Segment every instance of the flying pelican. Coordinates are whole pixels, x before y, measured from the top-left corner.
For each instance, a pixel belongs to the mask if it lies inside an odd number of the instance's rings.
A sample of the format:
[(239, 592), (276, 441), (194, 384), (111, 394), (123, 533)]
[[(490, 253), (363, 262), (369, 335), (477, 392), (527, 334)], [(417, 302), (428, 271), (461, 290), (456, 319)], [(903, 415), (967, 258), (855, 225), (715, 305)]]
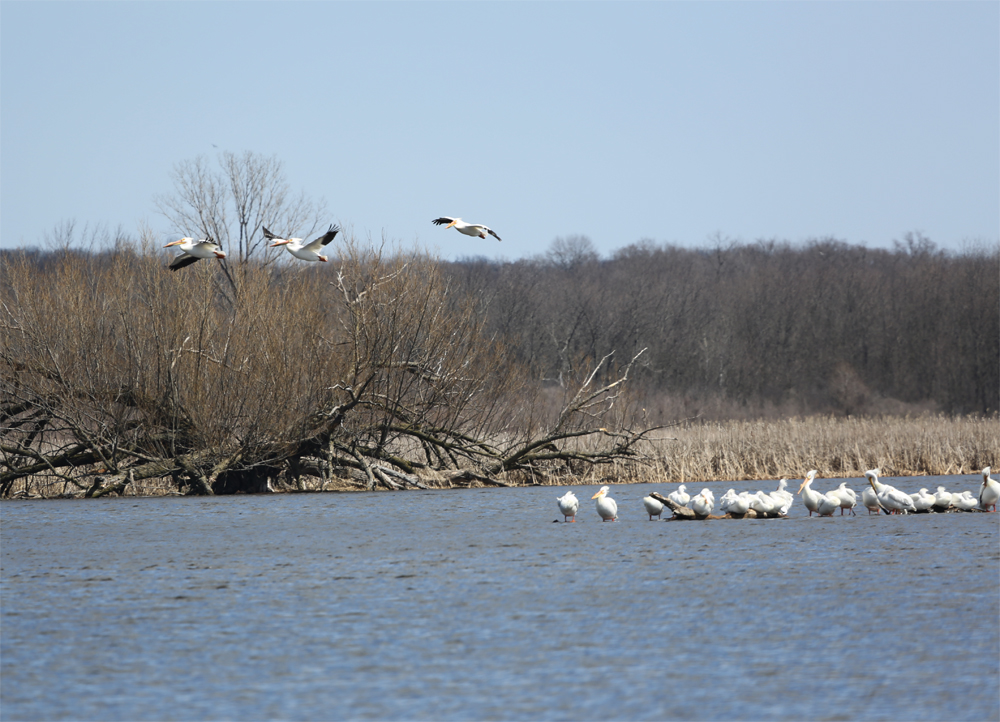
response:
[(500, 237), (492, 230), (485, 225), (465, 223), (461, 218), (441, 217), (432, 221), (432, 223), (439, 226), (447, 224), (446, 228), (454, 227), (458, 231), (466, 235), (479, 237), (485, 240), (487, 232), (501, 242)]
[(226, 254), (211, 237), (197, 241), (190, 237), (186, 237), (166, 244), (164, 248), (178, 246), (182, 253), (174, 257), (168, 266), (170, 270), (175, 271), (192, 264), (203, 258), (225, 258)]
[(911, 499), (913, 500), (916, 511), (928, 511), (933, 507), (936, 502), (936, 497), (932, 494), (930, 494), (926, 488), (921, 488), (919, 492), (914, 494), (910, 494)]
[(579, 501), (571, 489), (557, 500), (560, 511), (564, 516), (564, 522), (568, 520), (575, 522), (575, 517), (579, 507)]
[(663, 509), (663, 504), (649, 495), (643, 498), (643, 504), (646, 511), (649, 515), (649, 519), (652, 520), (654, 516), (659, 517), (661, 516)]
[(687, 506), (690, 501), (690, 496), (686, 491), (686, 486), (682, 483), (675, 491), (671, 492), (668, 496), (669, 499), (682, 506)]
[(852, 515), (856, 515), (854, 508), (857, 503), (857, 495), (853, 490), (846, 487), (846, 482), (842, 482), (837, 489), (827, 492), (827, 496), (834, 497), (840, 501), (841, 516), (844, 514), (844, 509), (848, 509)]
[(308, 243), (303, 243), (303, 238), (282, 238), (270, 232), (266, 227), (262, 227), (264, 237), (272, 242), (269, 247), (276, 247), (284, 244), (287, 250), (295, 257), (305, 261), (314, 262), (327, 262), (329, 258), (321, 253), (324, 247), (331, 242), (340, 231), (339, 227), (331, 224), (327, 232)]
[(787, 478), (783, 478), (779, 481), (778, 488), (769, 494), (778, 508), (776, 510), (781, 516), (786, 516), (794, 502), (794, 496), (785, 490), (787, 483)]
[(991, 508), (995, 512), (998, 501), (1000, 501), (1000, 483), (990, 477), (991, 467), (987, 466), (982, 470), (983, 482), (979, 497), (979, 507), (985, 510)]
[(609, 490), (609, 486), (603, 486), (591, 499), (597, 499), (596, 508), (603, 521), (617, 521), (617, 503), (611, 498), (607, 496)]
[(709, 490), (704, 489), (699, 494), (691, 499), (691, 508), (698, 516), (707, 516), (711, 514), (714, 506), (714, 498)]

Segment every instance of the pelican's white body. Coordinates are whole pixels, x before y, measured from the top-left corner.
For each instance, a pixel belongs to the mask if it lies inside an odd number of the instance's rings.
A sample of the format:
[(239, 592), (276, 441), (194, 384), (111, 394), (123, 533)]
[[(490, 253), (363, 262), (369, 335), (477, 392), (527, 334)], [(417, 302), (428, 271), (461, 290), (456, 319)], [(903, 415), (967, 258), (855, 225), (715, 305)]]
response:
[(668, 495), (668, 498), (672, 501), (682, 506), (687, 506), (690, 501), (690, 496), (686, 491), (686, 486), (682, 483), (676, 490)]
[(570, 490), (557, 500), (560, 512), (564, 515), (564, 522), (568, 517), (575, 521), (575, 517), (579, 507), (579, 502), (573, 491)]
[(609, 486), (604, 486), (591, 498), (596, 500), (596, 510), (603, 521), (617, 521), (617, 504), (614, 499), (607, 496), (609, 490)]
[(979, 500), (979, 507), (985, 510), (991, 507), (995, 513), (998, 501), (1000, 501), (1000, 483), (990, 477), (991, 467), (987, 466), (982, 470), (983, 484), (980, 491)]
[(654, 516), (658, 517), (662, 514), (663, 508), (663, 504), (659, 501), (650, 496), (643, 497), (643, 505), (651, 520)]

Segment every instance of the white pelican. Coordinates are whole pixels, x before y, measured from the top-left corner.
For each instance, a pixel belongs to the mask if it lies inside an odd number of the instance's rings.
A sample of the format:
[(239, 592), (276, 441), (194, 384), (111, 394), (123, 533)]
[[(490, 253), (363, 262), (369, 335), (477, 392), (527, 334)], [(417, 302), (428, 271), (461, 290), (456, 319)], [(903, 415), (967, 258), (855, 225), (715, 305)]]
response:
[(838, 499), (840, 503), (841, 515), (844, 515), (844, 509), (848, 509), (852, 515), (856, 515), (854, 508), (857, 503), (857, 495), (853, 490), (846, 487), (846, 482), (842, 482), (837, 489), (827, 492), (827, 496), (833, 497)]
[(263, 226), (263, 234), (266, 239), (272, 241), (270, 248), (285, 245), (287, 250), (295, 257), (305, 261), (314, 262), (327, 262), (329, 258), (321, 253), (324, 247), (331, 242), (340, 231), (339, 226), (331, 225), (327, 232), (308, 243), (303, 243), (303, 238), (282, 238), (270, 232), (267, 228)]
[(192, 264), (203, 258), (215, 258), (224, 259), (226, 254), (211, 237), (197, 241), (190, 237), (186, 237), (166, 244), (164, 248), (178, 246), (182, 253), (174, 257), (168, 266), (170, 270), (174, 271)]
[(432, 221), (436, 225), (443, 225), (447, 224), (446, 228), (454, 227), (457, 231), (466, 235), (479, 237), (485, 240), (487, 232), (501, 242), (500, 237), (492, 230), (485, 225), (465, 223), (461, 218), (441, 217)]
[(596, 508), (603, 521), (617, 521), (617, 503), (611, 498), (607, 496), (609, 490), (609, 486), (604, 486), (591, 498), (597, 500), (596, 504)]
[[(730, 488), (720, 499), (719, 510), (723, 513), (745, 513), (746, 509), (740, 502), (740, 497), (736, 493), (734, 489)], [(735, 503), (736, 508), (733, 507)]]
[(794, 496), (785, 490), (787, 483), (787, 478), (782, 478), (779, 482), (777, 489), (769, 494), (777, 506), (776, 511), (783, 516), (787, 514), (794, 502)]
[(998, 501), (1000, 501), (1000, 483), (990, 477), (991, 467), (987, 466), (982, 470), (983, 482), (979, 497), (979, 508), (986, 510), (990, 508), (995, 512)]
[(802, 495), (804, 504), (809, 512), (810, 518), (814, 512), (818, 511), (820, 501), (820, 497), (826, 496), (821, 493), (812, 489), (811, 484), (818, 474), (818, 470), (810, 470), (804, 479), (797, 493)]
[(839, 498), (828, 494), (819, 494), (817, 491), (819, 497), (818, 501), (817, 512), (818, 516), (833, 516), (834, 512), (841, 507), (841, 502)]
[(939, 486), (935, 495), (936, 500), (934, 506), (935, 510), (942, 511), (947, 510), (952, 504), (953, 495), (949, 492), (948, 492), (944, 486)]
[(934, 505), (936, 501), (936, 497), (928, 492), (927, 488), (921, 488), (919, 492), (914, 494), (910, 494), (911, 499), (913, 500), (916, 511), (929, 511)]
[(691, 504), (690, 508), (699, 516), (708, 516), (712, 512), (714, 505), (714, 499), (711, 494), (707, 489), (703, 489), (701, 493), (691, 499)]
[(570, 490), (557, 500), (560, 512), (564, 515), (564, 522), (568, 520), (575, 522), (575, 517), (579, 507), (579, 502), (573, 491)]
[(668, 495), (668, 498), (681, 506), (687, 506), (690, 501), (690, 496), (686, 491), (686, 486), (682, 483), (676, 490)]
[(972, 494), (970, 491), (966, 490), (957, 495), (953, 494), (952, 497), (952, 505), (957, 508), (964, 511), (970, 511), (978, 506), (979, 502)]
[(649, 519), (652, 520), (654, 516), (659, 517), (661, 516), (663, 509), (663, 504), (649, 495), (643, 498), (643, 504), (646, 511), (649, 515)]
[(869, 482), (876, 491), (877, 499), (882, 507), (889, 510), (893, 513), (912, 512), (917, 510), (910, 496), (889, 485), (882, 483), (881, 488), (875, 487), (877, 475), (868, 476), (872, 472), (866, 472)]
[(749, 496), (750, 507), (760, 514), (767, 514), (777, 511), (778, 507), (770, 495), (760, 490), (754, 494)]
[(878, 480), (880, 473), (880, 469), (876, 468), (865, 472), (865, 477), (871, 482), (871, 486), (864, 489), (862, 495), (862, 502), (868, 510), (870, 515), (873, 510), (878, 515), (882, 509), (877, 496), (879, 490), (885, 486)]

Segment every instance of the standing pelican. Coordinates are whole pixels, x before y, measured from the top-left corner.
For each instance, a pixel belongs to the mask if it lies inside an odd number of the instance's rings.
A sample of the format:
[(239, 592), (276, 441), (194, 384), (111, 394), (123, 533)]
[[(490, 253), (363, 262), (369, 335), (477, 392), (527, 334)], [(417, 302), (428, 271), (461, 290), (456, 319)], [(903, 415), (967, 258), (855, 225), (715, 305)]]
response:
[(811, 488), (811, 484), (818, 474), (818, 470), (810, 470), (804, 479), (797, 493), (803, 496), (803, 502), (809, 512), (810, 518), (813, 513), (818, 511), (821, 497), (826, 497), (820, 492), (816, 491)]
[(857, 495), (853, 490), (846, 487), (846, 482), (842, 482), (837, 489), (832, 490), (827, 493), (828, 496), (838, 499), (842, 516), (844, 513), (844, 509), (848, 509), (852, 515), (856, 515), (854, 508), (857, 503)]
[(690, 501), (690, 496), (686, 491), (686, 486), (682, 483), (677, 489), (669, 494), (668, 498), (681, 506), (687, 506)]
[(880, 469), (876, 468), (865, 472), (865, 476), (870, 482), (870, 487), (865, 487), (862, 494), (862, 503), (867, 507), (870, 516), (873, 510), (877, 516), (883, 509), (888, 515), (889, 510), (883, 508), (878, 499), (878, 492), (885, 486), (879, 481)]
[(990, 477), (991, 467), (987, 466), (982, 470), (983, 482), (979, 497), (979, 508), (986, 510), (992, 507), (992, 511), (995, 512), (998, 501), (1000, 501), (1000, 483)]
[(295, 257), (305, 261), (314, 262), (327, 262), (329, 258), (321, 253), (324, 247), (332, 241), (341, 229), (335, 225), (330, 225), (327, 232), (308, 243), (303, 243), (303, 238), (282, 238), (270, 232), (266, 227), (262, 227), (264, 237), (268, 240), (273, 241), (269, 247), (276, 247), (284, 244), (287, 250)]
[(650, 496), (645, 496), (642, 501), (645, 509), (649, 516), (649, 520), (652, 520), (654, 516), (659, 517), (661, 516), (663, 509), (663, 504), (659, 501)]
[(461, 218), (441, 217), (432, 221), (436, 225), (443, 225), (447, 224), (446, 228), (454, 227), (457, 231), (466, 235), (479, 237), (485, 240), (487, 232), (501, 242), (500, 237), (492, 230), (485, 225), (465, 223)]
[(192, 264), (203, 258), (225, 258), (226, 254), (211, 237), (197, 241), (190, 237), (186, 237), (166, 244), (164, 248), (178, 246), (182, 253), (174, 257), (168, 266), (170, 270), (175, 271)]
[(579, 501), (571, 489), (557, 500), (560, 512), (564, 515), (564, 522), (569, 521), (575, 522), (575, 517), (579, 507)]
[(591, 498), (597, 500), (596, 504), (596, 508), (603, 521), (617, 521), (617, 503), (611, 498), (607, 496), (609, 490), (609, 486), (604, 486)]

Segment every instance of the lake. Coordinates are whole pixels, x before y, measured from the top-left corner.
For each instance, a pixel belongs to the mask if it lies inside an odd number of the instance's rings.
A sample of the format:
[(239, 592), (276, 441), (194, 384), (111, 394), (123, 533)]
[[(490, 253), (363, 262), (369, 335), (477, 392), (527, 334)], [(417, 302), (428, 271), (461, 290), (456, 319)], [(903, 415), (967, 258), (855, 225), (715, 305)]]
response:
[[(619, 504), (619, 523), (601, 523), (589, 498), (598, 487), (573, 487), (582, 502), (577, 524), (561, 523), (555, 500), (566, 487), (370, 493), (288, 494), (215, 498), (137, 498), (3, 502), (2, 515), (0, 694), (4, 720), (397, 719), (639, 719), (997, 719), (1000, 715), (1000, 514), (968, 513), (901, 516), (808, 517), (798, 496), (788, 519), (697, 522), (649, 522), (640, 499), (651, 491), (670, 492), (674, 485), (620, 485), (610, 491)], [(941, 484), (978, 493), (979, 476), (883, 480), (909, 492)], [(773, 483), (689, 484), (689, 493), (712, 487), (717, 499), (728, 489), (774, 488)], [(821, 480), (813, 485), (826, 492), (841, 480)]]

